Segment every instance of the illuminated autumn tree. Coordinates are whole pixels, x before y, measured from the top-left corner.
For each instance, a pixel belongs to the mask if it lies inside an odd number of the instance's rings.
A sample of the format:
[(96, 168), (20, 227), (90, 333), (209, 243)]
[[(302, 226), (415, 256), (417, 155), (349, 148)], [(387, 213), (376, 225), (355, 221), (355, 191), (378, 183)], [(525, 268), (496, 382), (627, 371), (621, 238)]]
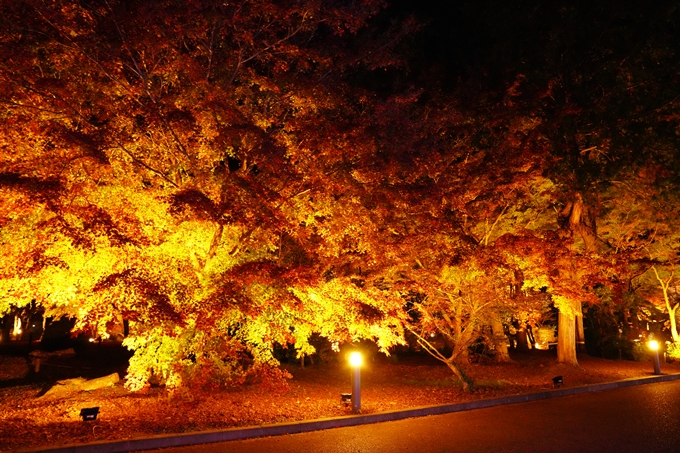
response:
[[(413, 322), (408, 328), (424, 350), (447, 365), (461, 382), (465, 390), (469, 390), (473, 383), (465, 373), (469, 349), (473, 344), (481, 340), (489, 342), (488, 332), (484, 332), (484, 327), (498, 328), (491, 320), (497, 320), (499, 312), (508, 302), (507, 269), (497, 262), (480, 260), (478, 256), (458, 257), (458, 263), (443, 268), (438, 275), (433, 275), (433, 280), (426, 288), (426, 297), (422, 300), (413, 303), (412, 314)], [(432, 338), (436, 336), (443, 337), (444, 347), (437, 344)], [(502, 325), (499, 330), (492, 333), (503, 335)]]
[[(659, 35), (647, 34), (645, 5), (626, 10), (607, 5), (591, 7), (590, 26), (570, 27), (582, 22), (572, 5), (511, 8), (491, 0), (460, 8), (461, 30), (445, 25), (455, 40), (432, 51), (448, 53), (445, 64), (412, 51), (410, 60), (401, 58), (401, 47), (418, 27), (410, 18), (381, 16), (382, 1), (219, 2), (166, 0), (131, 2), (25, 0), (0, 4), (4, 20), (0, 27), (0, 236), (4, 258), (0, 266), (0, 312), (36, 299), (50, 315), (77, 316), (79, 328), (106, 332), (107, 326), (128, 321), (132, 330), (126, 344), (135, 350), (128, 381), (132, 388), (142, 388), (153, 372), (172, 386), (183, 380), (240, 380), (245, 371), (272, 370), (274, 344), (294, 347), (300, 355), (313, 352), (309, 337), (317, 332), (335, 343), (371, 337), (384, 350), (402, 340), (403, 295), (418, 293), (422, 325), (407, 325), (419, 333), (435, 327), (453, 334), (459, 362), (472, 338), (491, 325), (502, 358), (502, 322), (542, 308), (548, 297), (560, 311), (559, 360), (576, 364), (576, 342), (582, 303), (597, 303), (592, 289), (599, 284), (618, 294), (620, 283), (641, 270), (640, 254), (616, 252), (629, 241), (628, 222), (607, 205), (609, 187), (649, 162), (675, 169), (674, 136), (677, 125), (677, 41), (663, 46), (678, 16), (675, 10), (655, 4), (654, 13), (667, 19)], [(464, 17), (484, 32), (469, 36), (474, 53), (463, 54), (455, 39), (467, 40)], [(633, 228), (646, 240), (654, 227)], [(669, 279), (658, 258), (659, 281)], [(449, 61), (462, 66), (441, 74)], [(526, 46), (505, 39), (507, 32)]]
[(667, 313), (670, 333), (674, 342), (678, 342), (677, 319), (677, 299), (675, 289), (675, 271), (677, 264), (678, 235), (674, 226), (680, 213), (680, 204), (678, 198), (678, 190), (674, 180), (672, 171), (656, 165), (648, 165), (623, 174), (602, 193), (604, 211), (601, 224), (600, 235), (607, 245), (611, 254), (618, 257), (623, 257), (628, 264), (620, 272), (620, 278), (626, 282), (628, 291), (633, 292), (649, 300), (659, 300), (661, 306)]
[(396, 64), (390, 51), (410, 25), (392, 27), (381, 37), (363, 31), (368, 19), (378, 12), (382, 3), (369, 0), (350, 5), (309, 2), (274, 4), (267, 2), (45, 2), (37, 0), (1, 5), (3, 15), (0, 78), (0, 97), (4, 106), (1, 138), (2, 244), (8, 247), (2, 270), (2, 309), (36, 298), (50, 315), (67, 314), (79, 318), (77, 329), (95, 329), (101, 334), (111, 322), (129, 321), (131, 334), (124, 343), (137, 352), (131, 361), (128, 386), (141, 389), (153, 372), (173, 387), (205, 363), (226, 379), (240, 376), (243, 359), (251, 360), (253, 369), (274, 365), (273, 344), (292, 344), (301, 354), (311, 352), (308, 337), (316, 331), (340, 342), (373, 337), (384, 350), (400, 340), (398, 300), (372, 285), (347, 293), (353, 270), (330, 280), (323, 277), (328, 269), (349, 265), (356, 254), (372, 255), (364, 234), (375, 224), (356, 221), (366, 212), (356, 193), (346, 192), (351, 162), (366, 151), (357, 148), (355, 141), (373, 150), (354, 120), (362, 95), (348, 96), (347, 74), (354, 67), (372, 69)]
[[(524, 2), (510, 4), (489, 0), (437, 7), (425, 6), (438, 28), (431, 34), (432, 44), (445, 37), (451, 45), (433, 48), (439, 63), (425, 70), (436, 70), (436, 81), (456, 92), (460, 110), (473, 111), (486, 118), (490, 126), (479, 131), (477, 144), (497, 146), (499, 133), (494, 118), (530, 118), (539, 124), (530, 131), (547, 153), (543, 176), (551, 180), (557, 189), (552, 208), (562, 213), (560, 223), (563, 234), (571, 238), (575, 262), (564, 261), (563, 275), (576, 284), (581, 277), (567, 270), (584, 260), (596, 262), (612, 252), (604, 245), (598, 226), (603, 220), (601, 193), (644, 165), (657, 164), (672, 174), (678, 168), (675, 147), (678, 124), (678, 41), (672, 38), (680, 17), (673, 3), (661, 2), (651, 7), (630, 3), (623, 8), (620, 3), (607, 1), (584, 5), (562, 2), (540, 5)], [(568, 361), (575, 362), (576, 330), (566, 344), (560, 339), (560, 349)], [(564, 311), (565, 317), (575, 316), (578, 326), (582, 325), (579, 306), (585, 299), (568, 302), (572, 307)], [(608, 259), (618, 269), (625, 268), (624, 261), (637, 259), (622, 254)], [(600, 276), (610, 286), (620, 285), (608, 270)], [(440, 14), (446, 9), (456, 14)]]
[[(408, 282), (408, 294), (415, 290), (419, 295), (413, 307), (413, 322), (409, 327), (424, 348), (448, 365), (461, 380), (466, 381), (460, 366), (467, 360), (467, 348), (492, 327), (495, 334), (499, 361), (508, 359), (502, 322), (511, 318), (516, 305), (512, 298), (512, 286), (516, 279), (514, 270), (501, 259), (503, 247), (496, 244), (497, 239), (507, 234), (541, 234), (544, 230), (557, 229), (556, 218), (551, 207), (555, 194), (554, 183), (541, 176), (545, 155), (540, 136), (533, 131), (540, 123), (529, 118), (495, 118), (491, 129), (486, 117), (467, 117), (455, 107), (455, 102), (431, 101), (422, 113), (414, 109), (408, 121), (398, 122), (403, 117), (393, 114), (383, 119), (384, 123), (401, 132), (396, 140), (378, 148), (382, 152), (361, 168), (361, 178), (373, 184), (374, 196), (381, 193), (381, 201), (394, 209), (386, 225), (390, 234), (383, 239), (384, 247), (392, 249), (391, 258), (403, 279)], [(453, 353), (445, 355), (429, 338), (430, 333), (444, 336)], [(486, 135), (486, 142), (479, 143), (480, 135)]]

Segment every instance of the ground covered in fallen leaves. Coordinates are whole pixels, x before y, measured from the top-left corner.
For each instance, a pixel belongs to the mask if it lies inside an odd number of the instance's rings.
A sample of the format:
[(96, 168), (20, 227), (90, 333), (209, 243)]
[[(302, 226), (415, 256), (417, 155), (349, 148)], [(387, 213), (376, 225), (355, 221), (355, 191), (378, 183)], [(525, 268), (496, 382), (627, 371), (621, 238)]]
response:
[[(52, 382), (38, 379), (42, 374), (53, 377), (73, 366), (56, 364), (45, 365), (35, 374), (24, 356), (16, 355), (0, 355), (0, 451), (10, 451), (112, 439), (132, 438), (153, 435), (266, 424), (351, 415), (351, 409), (341, 402), (340, 393), (350, 392), (350, 369), (345, 363), (336, 362), (304, 367), (286, 366), (293, 377), (288, 381), (288, 390), (266, 391), (256, 385), (216, 392), (180, 392), (170, 396), (161, 388), (152, 388), (140, 393), (130, 393), (123, 388), (122, 381), (113, 387), (56, 398), (40, 397)], [(427, 357), (407, 355), (389, 359), (376, 358), (362, 369), (362, 414), (532, 392), (552, 388), (552, 377), (563, 375), (564, 388), (652, 375), (652, 360), (641, 362), (599, 359), (584, 355), (579, 356), (579, 367), (557, 364), (554, 352), (545, 350), (513, 355), (514, 363), (499, 365), (488, 363), (469, 365), (466, 372), (476, 381), (476, 389), (471, 393), (463, 392), (447, 367)], [(79, 415), (81, 408), (97, 406), (101, 409), (97, 421), (83, 422)], [(110, 373), (114, 367), (88, 367), (80, 363), (80, 373), (93, 377)], [(663, 373), (680, 373), (680, 365), (663, 363)]]

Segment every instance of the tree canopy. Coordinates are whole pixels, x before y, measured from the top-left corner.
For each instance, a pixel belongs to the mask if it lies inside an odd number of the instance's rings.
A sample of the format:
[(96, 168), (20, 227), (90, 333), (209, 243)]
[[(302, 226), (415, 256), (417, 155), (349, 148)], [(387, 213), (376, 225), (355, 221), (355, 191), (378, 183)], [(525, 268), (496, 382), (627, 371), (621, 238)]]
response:
[[(571, 321), (581, 316), (581, 306), (602, 303), (603, 287), (619, 304), (660, 291), (674, 321), (675, 293), (666, 288), (673, 277), (678, 239), (671, 225), (680, 211), (677, 193), (678, 75), (678, 43), (672, 38), (680, 13), (669, 1), (651, 7), (605, 2), (585, 9), (565, 2), (537, 7), (523, 1), (511, 8), (496, 1), (460, 2), (444, 7), (372, 0), (233, 1), (24, 0), (1, 4), (0, 47), (0, 223), (0, 314), (36, 301), (48, 315), (77, 317), (76, 330), (105, 334), (114, 324), (130, 323), (126, 345), (134, 350), (127, 386), (141, 389), (154, 374), (171, 386), (211, 379), (228, 382), (276, 370), (275, 347), (294, 348), (299, 356), (313, 353), (312, 335), (320, 335), (335, 345), (370, 338), (384, 352), (405, 341), (405, 329), (417, 335), (436, 331), (447, 338), (452, 355), (442, 357), (455, 371), (470, 345), (489, 327), (496, 331), (511, 319), (529, 322), (552, 305)], [(574, 352), (574, 337), (560, 340)], [(460, 28), (441, 24), (447, 16)]]

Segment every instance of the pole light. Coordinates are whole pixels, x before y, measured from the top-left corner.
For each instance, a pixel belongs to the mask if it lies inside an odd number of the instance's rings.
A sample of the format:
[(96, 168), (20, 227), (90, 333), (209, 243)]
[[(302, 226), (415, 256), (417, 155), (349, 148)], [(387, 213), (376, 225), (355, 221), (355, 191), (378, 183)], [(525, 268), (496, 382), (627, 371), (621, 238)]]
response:
[(352, 369), (351, 379), (352, 383), (352, 392), (351, 397), (352, 413), (360, 413), (361, 400), (360, 393), (360, 370), (363, 360), (360, 352), (352, 352), (349, 357), (349, 362)]
[(653, 351), (654, 375), (660, 375), (661, 373), (660, 369), (659, 350), (659, 343), (655, 340), (650, 340), (648, 343), (649, 348)]

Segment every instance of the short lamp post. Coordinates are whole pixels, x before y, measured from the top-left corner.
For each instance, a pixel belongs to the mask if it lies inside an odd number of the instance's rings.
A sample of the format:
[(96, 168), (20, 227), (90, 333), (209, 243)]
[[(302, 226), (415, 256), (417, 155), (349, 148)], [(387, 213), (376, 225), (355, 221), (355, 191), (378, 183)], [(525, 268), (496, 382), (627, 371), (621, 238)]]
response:
[(653, 355), (654, 373), (656, 375), (660, 375), (661, 373), (660, 369), (659, 350), (659, 343), (655, 340), (650, 340), (648, 343), (649, 348), (653, 351)]
[(351, 399), (352, 411), (354, 413), (360, 413), (361, 400), (360, 391), (360, 370), (362, 363), (362, 355), (358, 352), (352, 352), (349, 357), (349, 362), (352, 369), (351, 373), (352, 389)]

